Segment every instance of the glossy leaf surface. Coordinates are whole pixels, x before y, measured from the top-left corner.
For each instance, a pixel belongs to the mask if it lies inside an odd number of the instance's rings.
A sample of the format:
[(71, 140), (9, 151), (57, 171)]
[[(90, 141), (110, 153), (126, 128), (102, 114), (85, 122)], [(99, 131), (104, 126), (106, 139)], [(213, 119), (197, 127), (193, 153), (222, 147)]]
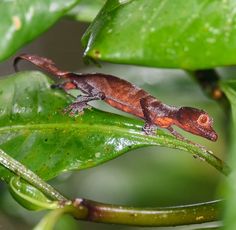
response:
[[(71, 102), (71, 98), (64, 93), (58, 90), (52, 90), (50, 87), (51, 81), (44, 75), (38, 72), (24, 72), (2, 79), (0, 83), (0, 148), (17, 160), (21, 162), (27, 167), (44, 179), (48, 180), (65, 171), (82, 169), (92, 167), (115, 158), (124, 153), (130, 150), (144, 146), (157, 145), (168, 147), (181, 149), (198, 155), (207, 161), (211, 161), (214, 166), (221, 171), (222, 167), (222, 162), (218, 160), (213, 155), (187, 143), (178, 140), (174, 137), (160, 130), (157, 136), (147, 136), (141, 130), (143, 123), (142, 121), (104, 112), (94, 109), (90, 110), (86, 110), (83, 116), (71, 117), (67, 114), (63, 114), (63, 109)], [(2, 168), (0, 170), (1, 177), (9, 182), (10, 173)]]
[(20, 48), (24, 45), (44, 32), (49, 28), (60, 18), (72, 7), (80, 0), (69, 0), (65, 1), (61, 0), (40, 0), (42, 1), (23, 0), (19, 1), (15, 0), (11, 1), (7, 0), (0, 0), (0, 19), (1, 23), (0, 28), (0, 61), (5, 59), (16, 52)]
[(85, 55), (95, 59), (117, 63), (123, 63), (159, 67), (182, 68), (190, 70), (208, 68), (216, 66), (232, 65), (236, 63), (236, 39), (235, 41), (236, 31), (235, 23), (236, 17), (236, 0), (227, 1), (197, 0), (191, 0), (187, 1), (183, 0), (176, 1), (170, 0), (165, 1), (157, 0), (132, 0), (118, 1), (108, 0), (105, 6), (87, 31), (83, 39), (83, 42), (86, 48)]
[(92, 22), (104, 4), (105, 4), (106, 0), (80, 0), (80, 3), (70, 11), (66, 15), (75, 20), (86, 22)]
[(10, 181), (9, 186), (11, 194), (17, 202), (27, 209), (31, 210), (35, 210), (54, 209), (59, 208), (60, 206), (58, 202), (49, 200), (43, 193), (31, 185), (23, 181), (18, 177), (13, 177)]

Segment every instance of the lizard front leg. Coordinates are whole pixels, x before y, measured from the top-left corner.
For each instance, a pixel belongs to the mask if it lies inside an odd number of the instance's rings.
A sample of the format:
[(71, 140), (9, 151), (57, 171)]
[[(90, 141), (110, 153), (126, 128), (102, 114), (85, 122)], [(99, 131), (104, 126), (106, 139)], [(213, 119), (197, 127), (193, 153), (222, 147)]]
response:
[(147, 135), (155, 135), (157, 128), (157, 127), (154, 122), (154, 120), (156, 116), (156, 114), (150, 112), (149, 98), (147, 97), (140, 99), (140, 103), (144, 117), (145, 123), (142, 129)]
[(177, 139), (185, 141), (188, 141), (187, 138), (184, 137), (170, 126), (171, 127), (167, 127), (167, 130), (169, 130), (169, 132), (177, 138)]
[[(167, 128), (167, 130), (169, 130), (171, 134), (175, 136), (178, 140), (181, 140), (193, 145), (197, 146), (197, 147), (202, 149), (203, 151), (207, 151), (205, 147), (188, 139), (184, 137), (170, 126), (170, 127)], [(195, 159), (197, 156), (198, 155), (194, 155)]]
[(89, 108), (91, 107), (87, 104), (87, 103), (94, 100), (103, 100), (105, 96), (104, 95), (102, 92), (99, 92), (92, 95), (78, 95), (75, 101), (66, 108), (65, 107), (64, 112), (70, 112), (70, 115), (81, 114), (83, 113), (84, 109)]

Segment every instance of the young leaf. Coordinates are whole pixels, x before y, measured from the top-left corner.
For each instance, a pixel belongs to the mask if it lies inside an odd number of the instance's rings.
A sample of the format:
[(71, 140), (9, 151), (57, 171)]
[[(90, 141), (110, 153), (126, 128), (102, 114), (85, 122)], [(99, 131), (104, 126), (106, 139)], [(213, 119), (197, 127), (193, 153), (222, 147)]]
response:
[[(0, 81), (0, 147), (14, 158), (33, 171), (42, 178), (47, 180), (52, 178), (65, 171), (82, 169), (92, 167), (102, 163), (106, 161), (111, 160), (130, 150), (146, 146), (156, 145), (180, 149), (187, 151), (203, 159), (211, 164), (216, 168), (226, 174), (228, 173), (228, 168), (216, 157), (212, 154), (197, 147), (179, 140), (163, 131), (159, 130), (157, 136), (149, 136), (144, 134), (141, 130), (143, 122), (136, 119), (132, 119), (94, 109), (85, 111), (83, 115), (75, 117), (71, 117), (67, 114), (63, 114), (63, 109), (70, 103), (72, 99), (64, 93), (59, 90), (52, 90), (50, 87), (51, 81), (44, 75), (38, 72), (22, 72), (1, 80)], [(8, 171), (1, 167), (0, 172), (1, 177), (8, 181), (11, 176)]]
[(51, 0), (53, 1), (43, 0), (40, 1), (24, 0), (19, 1), (15, 0), (11, 1), (7, 0), (0, 0), (0, 16), (1, 20), (0, 33), (0, 61), (6, 59), (20, 48), (25, 44), (38, 36), (49, 28), (70, 9), (77, 3), (80, 1), (78, 0)]
[(9, 189), (11, 194), (16, 201), (20, 204), (27, 209), (32, 210), (33, 210), (55, 209), (60, 207), (59, 203), (56, 201), (52, 201), (47, 198), (43, 193), (31, 185), (23, 181), (18, 177), (12, 177), (9, 184)]
[[(236, 39), (235, 15), (236, 0), (229, 1), (189, 0), (180, 0), (176, 1), (170, 0), (163, 1), (159, 0), (130, 0), (118, 1), (108, 0), (98, 16), (87, 31), (83, 38), (83, 42), (86, 47), (85, 55), (94, 59), (118, 63), (134, 64), (138, 65), (158, 67), (185, 68), (190, 70), (208, 68), (218, 66), (236, 64)], [(224, 52), (222, 56), (222, 49)]]
[[(22, 187), (26, 187), (22, 189), (21, 188), (21, 184), (23, 183), (15, 183), (15, 188), (16, 187), (19, 187), (16, 189), (20, 194), (24, 195), (24, 193), (28, 193), (32, 194), (28, 197), (38, 197), (38, 196), (33, 195), (35, 191), (39, 190), (40, 191), (48, 197), (53, 200), (55, 200), (63, 202), (67, 201), (68, 199), (46, 182), (35, 174), (34, 172), (27, 168), (22, 164), (21, 163), (10, 156), (1, 149), (0, 150), (0, 164), (6, 169), (8, 169), (8, 172), (13, 174), (13, 178), (18, 176), (18, 177), (23, 179), (32, 186), (34, 186), (36, 190), (34, 190), (31, 192), (26, 190), (31, 188), (23, 185)], [(10, 176), (10, 183), (8, 177), (8, 182), (13, 185), (14, 185), (12, 182), (12, 178)], [(5, 179), (3, 176), (1, 179)], [(25, 194), (26, 196), (29, 194)]]

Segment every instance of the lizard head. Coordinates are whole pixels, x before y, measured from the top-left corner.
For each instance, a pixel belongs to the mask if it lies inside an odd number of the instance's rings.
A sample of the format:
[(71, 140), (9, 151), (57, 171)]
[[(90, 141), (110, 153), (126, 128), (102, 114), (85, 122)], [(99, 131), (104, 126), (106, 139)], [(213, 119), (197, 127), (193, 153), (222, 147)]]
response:
[(208, 139), (212, 141), (216, 141), (218, 137), (217, 133), (213, 130), (212, 126), (213, 124), (213, 120), (205, 111), (194, 108), (188, 107), (182, 107), (177, 111), (177, 116), (178, 124), (175, 124), (178, 126), (186, 131), (187, 131), (196, 135), (198, 135)]

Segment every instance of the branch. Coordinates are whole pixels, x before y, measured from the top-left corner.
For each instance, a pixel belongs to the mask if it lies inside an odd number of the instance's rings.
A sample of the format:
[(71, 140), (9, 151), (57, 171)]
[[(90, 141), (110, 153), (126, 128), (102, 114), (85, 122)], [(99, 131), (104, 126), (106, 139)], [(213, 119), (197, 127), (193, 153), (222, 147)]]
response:
[(193, 76), (193, 77), (199, 84), (205, 94), (210, 98), (217, 101), (223, 106), (225, 111), (229, 111), (230, 106), (228, 100), (225, 95), (223, 91), (221, 90), (219, 85), (220, 79), (220, 78), (217, 72), (213, 69), (208, 69), (204, 70), (197, 70), (189, 73)]
[(7, 154), (2, 150), (0, 148), (0, 164), (11, 171), (15, 174), (22, 178), (32, 185), (40, 190), (46, 195), (50, 198), (54, 200), (63, 201), (68, 200), (50, 185), (48, 184), (34, 173), (19, 162), (14, 159)]
[(173, 207), (155, 208), (137, 208), (121, 206), (99, 203), (94, 201), (83, 199), (76, 199), (71, 206), (64, 206), (65, 213), (69, 213), (77, 219), (95, 222), (115, 224), (122, 224), (136, 226), (160, 226), (173, 226), (184, 225), (197, 224), (215, 221), (219, 220), (220, 214), (220, 206), (222, 206), (222, 202), (220, 200), (202, 203), (190, 205), (177, 206)]
[(34, 230), (51, 229), (63, 214), (69, 214), (79, 220), (101, 223), (112, 224), (120, 224), (133, 226), (154, 227), (161, 227), (200, 224), (219, 220), (220, 214), (220, 208), (222, 205), (222, 201), (218, 200), (214, 201), (196, 204), (171, 207), (157, 208), (137, 208), (121, 206), (99, 203), (94, 201), (78, 198), (70, 205), (65, 205), (61, 208), (52, 211), (41, 220)]
[[(65, 202), (63, 201), (68, 200), (52, 187), (27, 168), (9, 156), (4, 151), (0, 150), (0, 163), (5, 167), (31, 184), (43, 192), (47, 196), (59, 201), (62, 208), (59, 208), (55, 210), (48, 216), (39, 223), (43, 226), (49, 224), (53, 225), (58, 218), (63, 214), (66, 213), (70, 214), (77, 219), (95, 222), (119, 224), (138, 226), (172, 226), (203, 223), (217, 220), (219, 218), (220, 206), (221, 201), (215, 201), (197, 204), (172, 207), (156, 208), (136, 208), (106, 204), (84, 199), (77, 199), (72, 202)], [(219, 162), (215, 156), (208, 153), (212, 163), (212, 159), (216, 159), (216, 167)], [(221, 170), (226, 175), (228, 169), (223, 167)]]

